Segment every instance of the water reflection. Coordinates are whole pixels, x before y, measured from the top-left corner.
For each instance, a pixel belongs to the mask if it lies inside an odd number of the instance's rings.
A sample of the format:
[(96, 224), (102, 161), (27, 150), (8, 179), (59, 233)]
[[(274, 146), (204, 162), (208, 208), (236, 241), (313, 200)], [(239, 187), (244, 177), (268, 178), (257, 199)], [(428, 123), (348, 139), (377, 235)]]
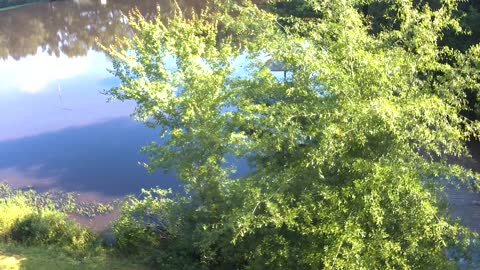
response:
[(80, 127), (70, 128), (54, 132), (19, 139), (0, 142), (0, 177), (18, 186), (30, 185), (40, 189), (49, 189), (53, 188), (68, 191), (75, 191), (85, 193), (93, 192), (98, 194), (102, 197), (115, 197), (138, 191), (142, 188), (146, 188), (158, 185), (165, 188), (173, 188), (178, 187), (178, 182), (172, 174), (155, 173), (149, 174), (137, 163), (145, 160), (145, 156), (139, 152), (138, 147), (158, 138), (156, 131), (145, 127), (128, 118), (119, 118), (108, 121)]
[(200, 7), (204, 1), (188, 0), (161, 0), (153, 1), (143, 0), (139, 1), (123, 0), (109, 1), (105, 3), (93, 0), (79, 0), (74, 2), (66, 1), (34, 4), (15, 9), (0, 12), (0, 58), (5, 59), (9, 57), (16, 59), (36, 54), (39, 48), (49, 54), (58, 56), (62, 53), (70, 57), (85, 55), (90, 49), (98, 50), (96, 42), (97, 38), (102, 44), (111, 44), (117, 38), (128, 35), (130, 30), (123, 15), (136, 6), (146, 18), (152, 18), (157, 15), (157, 4), (162, 8), (160, 16), (165, 17), (171, 15), (177, 1), (182, 9), (187, 10)]
[[(99, 1), (80, 1), (41, 3), (6, 11), (0, 13), (0, 178), (18, 187), (31, 186), (41, 190), (56, 189), (79, 192), (82, 198), (100, 200), (138, 192), (142, 188), (157, 186), (177, 189), (179, 184), (172, 173), (165, 175), (161, 172), (150, 174), (137, 163), (146, 161), (146, 157), (139, 152), (139, 148), (159, 138), (157, 132), (131, 120), (129, 116), (135, 104), (131, 102), (119, 102), (107, 103), (101, 91), (117, 85), (118, 81), (106, 71), (111, 65), (109, 60), (96, 46), (95, 39), (107, 45), (118, 37), (129, 35), (129, 29), (122, 14), (135, 6), (147, 17), (155, 16), (157, 3), (161, 6), (161, 16), (168, 16), (172, 11), (175, 1), (129, 1), (123, 0), (109, 1), (104, 5)], [(202, 1), (187, 0), (178, 2), (183, 9), (198, 8)], [(241, 164), (236, 176), (244, 174), (249, 170), (245, 161), (235, 161), (230, 157), (230, 163)]]
[[(115, 84), (116, 80), (109, 75), (105, 69), (108, 65), (108, 61), (103, 54), (96, 52), (89, 52), (87, 56), (71, 59), (40, 54), (24, 58), (18, 61), (0, 61), (0, 74), (6, 75), (1, 83), (0, 100), (0, 116), (2, 122), (0, 126), (0, 141), (36, 135), (73, 126), (81, 126), (122, 116), (128, 116), (134, 107), (134, 103), (122, 103), (106, 104), (106, 97), (100, 94), (101, 90), (108, 88)], [(50, 70), (59, 71), (57, 73), (48, 74)], [(42, 63), (50, 63), (50, 66), (42, 66)]]
[[(138, 191), (143, 188), (159, 185), (165, 188), (178, 186), (178, 181), (170, 174), (164, 175), (160, 173), (149, 174), (137, 163), (147, 158), (139, 152), (138, 148), (158, 138), (156, 131), (134, 122), (128, 117), (134, 107), (134, 103), (106, 103), (106, 98), (100, 92), (117, 84), (117, 80), (106, 71), (111, 65), (106, 56), (98, 50), (96, 40), (108, 45), (117, 38), (131, 34), (122, 14), (135, 7), (149, 19), (157, 14), (157, 5), (161, 5), (161, 16), (169, 16), (173, 9), (175, 0), (151, 1), (118, 0), (105, 3), (95, 0), (78, 0), (35, 4), (0, 12), (0, 180), (6, 180), (16, 186), (32, 186), (42, 189), (57, 189), (80, 192), (85, 197), (98, 199), (115, 197)], [(177, 2), (185, 10), (199, 6), (203, 1), (186, 0)]]
[(0, 73), (6, 79), (2, 81), (2, 87), (7, 91), (19, 91), (34, 94), (54, 88), (58, 90), (58, 86), (52, 87), (51, 83), (87, 74), (95, 75), (100, 74), (108, 76), (105, 69), (106, 60), (104, 55), (100, 53), (91, 52), (85, 57), (80, 57), (70, 58), (62, 54), (58, 57), (53, 57), (44, 52), (39, 51), (35, 56), (28, 56), (19, 60), (15, 60), (12, 58), (5, 59), (0, 66)]

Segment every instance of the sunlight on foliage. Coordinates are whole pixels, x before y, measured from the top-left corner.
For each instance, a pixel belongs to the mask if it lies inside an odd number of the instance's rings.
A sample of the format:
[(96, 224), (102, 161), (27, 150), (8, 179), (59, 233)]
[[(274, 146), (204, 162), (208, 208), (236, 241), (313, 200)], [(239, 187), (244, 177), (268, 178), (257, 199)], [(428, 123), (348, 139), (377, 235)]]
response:
[[(433, 9), (421, 1), (389, 1), (390, 11), (387, 24), (372, 33), (369, 20), (357, 7), (365, 1), (303, 1), (316, 14), (316, 18), (281, 17), (261, 9), (249, 1), (212, 1), (210, 8), (200, 13), (183, 15), (180, 11), (166, 23), (160, 19), (148, 21), (135, 11), (127, 18), (135, 32), (134, 37), (106, 49), (112, 58), (114, 74), (122, 83), (107, 92), (112, 98), (137, 101), (135, 118), (162, 129), (163, 144), (153, 143), (143, 149), (150, 155), (149, 170), (172, 168), (185, 185), (187, 193), (177, 195), (169, 207), (157, 211), (167, 211), (166, 240), (156, 250), (156, 264), (166, 267), (221, 269), (231, 267), (250, 269), (418, 269), (428, 268), (445, 269), (456, 266), (454, 260), (468, 256), (467, 249), (474, 234), (457, 222), (451, 220), (444, 198), (443, 183), (449, 181), (470, 185), (476, 174), (450, 162), (451, 157), (461, 158), (469, 155), (464, 142), (479, 137), (479, 122), (468, 119), (459, 113), (467, 107), (465, 90), (478, 90), (478, 56), (474, 47), (467, 54), (439, 44), (445, 29), (461, 30), (455, 15), (457, 1), (441, 1), (441, 8)], [(230, 177), (235, 169), (224, 165), (229, 154), (251, 162), (250, 172), (239, 178)], [(280, 63), (291, 74), (282, 78), (273, 75), (267, 62), (261, 60), (266, 56)], [(244, 76), (236, 76), (239, 68), (231, 63), (241, 56), (245, 58)], [(448, 250), (455, 250), (459, 257), (445, 256)], [(175, 68), (171, 68), (171, 59), (175, 60)]]
[(23, 258), (19, 258), (12, 256), (6, 256), (0, 255), (0, 269), (9, 270), (19, 270), (21, 269), (20, 266), (22, 260), (26, 260)]

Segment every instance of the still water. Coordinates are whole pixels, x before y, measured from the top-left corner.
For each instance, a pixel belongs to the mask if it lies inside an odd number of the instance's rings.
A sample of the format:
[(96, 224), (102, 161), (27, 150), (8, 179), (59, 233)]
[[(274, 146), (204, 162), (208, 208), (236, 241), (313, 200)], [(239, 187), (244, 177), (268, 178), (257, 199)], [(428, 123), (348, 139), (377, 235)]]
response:
[[(107, 102), (107, 97), (100, 92), (119, 83), (107, 70), (111, 65), (108, 58), (98, 48), (96, 40), (103, 44), (110, 44), (117, 38), (131, 34), (123, 14), (136, 7), (147, 17), (156, 16), (158, 4), (161, 8), (161, 16), (167, 16), (172, 12), (174, 1), (79, 0), (72, 1), (40, 3), (0, 12), (0, 178), (16, 187), (30, 186), (40, 190), (52, 189), (78, 192), (84, 198), (94, 200), (105, 200), (131, 193), (138, 193), (140, 189), (154, 186), (178, 188), (178, 182), (172, 174), (154, 173), (149, 175), (139, 163), (146, 161), (146, 157), (139, 151), (140, 147), (158, 139), (157, 132), (131, 120), (129, 116), (135, 106), (131, 102)], [(200, 1), (178, 1), (182, 9), (194, 8)]]

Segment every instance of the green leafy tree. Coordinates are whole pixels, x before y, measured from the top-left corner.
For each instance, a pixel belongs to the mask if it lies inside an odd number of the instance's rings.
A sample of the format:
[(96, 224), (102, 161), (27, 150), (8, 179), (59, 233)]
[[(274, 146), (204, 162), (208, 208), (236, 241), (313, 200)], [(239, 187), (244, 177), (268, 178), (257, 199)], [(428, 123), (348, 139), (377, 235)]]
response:
[[(448, 162), (450, 158), (469, 155), (464, 142), (478, 135), (478, 123), (461, 116), (459, 112), (466, 107), (464, 89), (477, 89), (480, 45), (472, 46), (464, 53), (439, 44), (445, 29), (460, 31), (459, 23), (452, 15), (456, 9), (456, 0), (441, 1), (440, 8), (434, 9), (425, 4), (408, 1), (388, 1), (396, 7), (391, 15), (398, 25), (371, 33), (369, 18), (357, 9), (361, 1), (303, 1), (318, 17), (307, 19), (295, 17), (280, 18), (247, 1), (240, 4), (229, 1), (214, 2), (204, 13), (184, 16), (179, 12), (166, 23), (159, 19), (148, 21), (135, 12), (128, 18), (136, 33), (134, 37), (107, 49), (113, 61), (113, 73), (122, 80), (120, 85), (108, 91), (112, 98), (137, 101), (136, 118), (162, 128), (162, 142), (144, 147), (151, 161), (147, 166), (150, 170), (173, 168), (188, 192), (169, 205), (169, 244), (159, 248), (158, 262), (163, 265), (187, 268), (308, 269), (444, 269), (455, 266), (446, 254), (447, 250), (463, 251), (471, 236), (467, 230), (450, 219), (445, 205), (443, 183), (454, 178), (468, 183), (473, 175), (462, 167)], [(235, 166), (226, 164), (227, 155), (250, 160), (252, 168), (249, 174), (239, 178), (232, 177)], [(277, 77), (269, 68), (271, 61), (280, 63), (288, 72)]]

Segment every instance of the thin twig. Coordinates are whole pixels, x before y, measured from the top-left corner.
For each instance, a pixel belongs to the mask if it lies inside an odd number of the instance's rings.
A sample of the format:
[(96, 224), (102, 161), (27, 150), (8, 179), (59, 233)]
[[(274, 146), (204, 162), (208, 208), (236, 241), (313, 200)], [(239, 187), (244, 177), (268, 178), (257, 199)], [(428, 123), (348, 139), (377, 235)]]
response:
[[(343, 237), (341, 242), (334, 257), (331, 268), (329, 269), (334, 269), (334, 266), (339, 255), (341, 248), (343, 245), (345, 238), (346, 237)], [(349, 217), (350, 218), (352, 211), (350, 211), (348, 216), (346, 220), (348, 221)]]

